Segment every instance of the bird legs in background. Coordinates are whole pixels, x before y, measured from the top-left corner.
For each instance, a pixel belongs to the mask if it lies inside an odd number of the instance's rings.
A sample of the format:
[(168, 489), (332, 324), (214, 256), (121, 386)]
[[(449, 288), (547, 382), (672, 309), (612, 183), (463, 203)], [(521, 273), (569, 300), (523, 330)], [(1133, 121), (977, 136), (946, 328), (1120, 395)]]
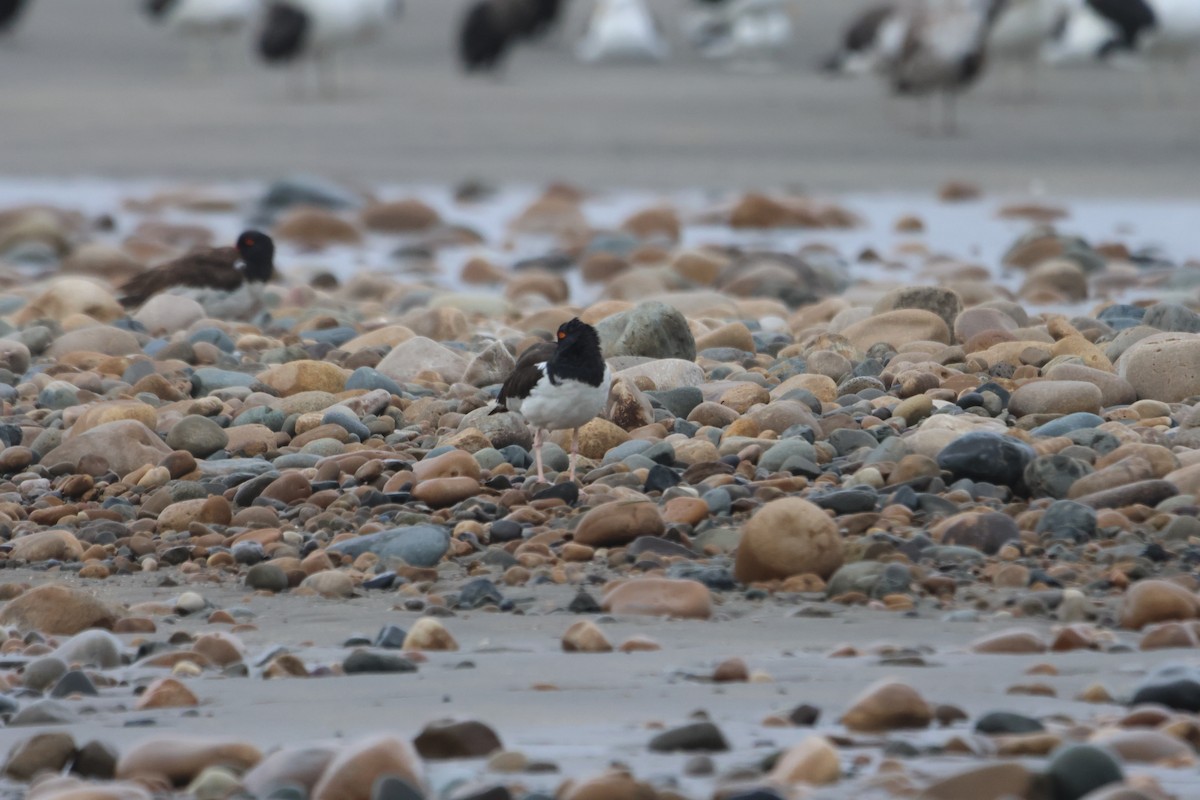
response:
[[(542, 428), (535, 428), (534, 440), (533, 445), (538, 479), (539, 483), (546, 483), (542, 454)], [(572, 432), (569, 473), (569, 480), (573, 482), (576, 478), (576, 468), (579, 452), (578, 428), (573, 428)]]
[(576, 478), (576, 467), (578, 456), (578, 427), (572, 430), (572, 437), (569, 472), (569, 481), (574, 482)]
[(546, 481), (544, 471), (542, 455), (542, 431), (540, 427), (535, 429), (534, 440), (534, 451), (538, 477), (538, 481), (543, 483)]

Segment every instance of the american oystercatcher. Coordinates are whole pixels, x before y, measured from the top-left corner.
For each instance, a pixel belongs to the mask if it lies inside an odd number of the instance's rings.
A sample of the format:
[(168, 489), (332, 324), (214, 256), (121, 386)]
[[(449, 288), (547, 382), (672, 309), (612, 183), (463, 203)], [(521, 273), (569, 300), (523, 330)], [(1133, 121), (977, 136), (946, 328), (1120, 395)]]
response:
[(555, 343), (541, 343), (528, 348), (517, 362), (514, 370), (502, 385), (493, 414), (509, 411), (520, 413), (534, 428), (534, 449), (539, 481), (545, 482), (541, 448), (543, 430), (572, 430), (572, 440), (569, 479), (574, 481), (578, 454), (578, 429), (602, 413), (607, 402), (611, 384), (611, 374), (601, 353), (599, 335), (594, 327), (575, 318), (559, 326)]
[(134, 277), (121, 287), (121, 303), (127, 307), (140, 306), (155, 294), (177, 286), (182, 286), (233, 291), (245, 284), (265, 283), (274, 276), (274, 243), (267, 234), (249, 229), (239, 236), (234, 247), (211, 248), (191, 253), (151, 269)]

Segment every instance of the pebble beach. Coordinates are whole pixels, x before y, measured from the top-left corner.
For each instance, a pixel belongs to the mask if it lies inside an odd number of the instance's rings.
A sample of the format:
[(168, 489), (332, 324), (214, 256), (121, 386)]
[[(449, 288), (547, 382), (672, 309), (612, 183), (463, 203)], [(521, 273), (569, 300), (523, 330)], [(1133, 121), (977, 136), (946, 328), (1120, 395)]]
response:
[[(47, 800), (167, 797), (288, 799), (481, 798), (1167, 798), (1196, 792), (1200, 675), (1196, 555), (1200, 482), (1200, 270), (1186, 201), (1145, 204), (998, 196), (962, 181), (920, 195), (819, 197), (781, 192), (614, 192), (573, 185), (363, 186), (298, 175), (266, 184), (0, 183), (0, 425), (1, 624), (3, 795)], [(615, 384), (606, 413), (582, 429), (580, 480), (568, 482), (565, 431), (545, 447), (549, 483), (531, 472), (532, 433), (519, 415), (487, 413), (516, 356), (576, 315), (597, 327)], [(147, 266), (230, 239), (247, 224), (272, 232), (281, 279), (259, 292), (171, 291), (127, 314), (116, 287)]]

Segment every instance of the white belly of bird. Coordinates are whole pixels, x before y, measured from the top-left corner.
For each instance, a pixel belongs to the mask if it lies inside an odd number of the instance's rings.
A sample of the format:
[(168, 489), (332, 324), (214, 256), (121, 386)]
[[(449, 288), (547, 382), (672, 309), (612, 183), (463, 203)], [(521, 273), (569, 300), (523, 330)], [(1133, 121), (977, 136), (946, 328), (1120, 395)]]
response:
[(509, 408), (518, 412), (535, 427), (547, 430), (573, 429), (582, 426), (602, 413), (608, 398), (611, 379), (606, 369), (604, 380), (598, 388), (575, 380), (564, 380), (554, 386), (546, 375), (536, 384), (532, 392), (518, 404), (509, 402)]

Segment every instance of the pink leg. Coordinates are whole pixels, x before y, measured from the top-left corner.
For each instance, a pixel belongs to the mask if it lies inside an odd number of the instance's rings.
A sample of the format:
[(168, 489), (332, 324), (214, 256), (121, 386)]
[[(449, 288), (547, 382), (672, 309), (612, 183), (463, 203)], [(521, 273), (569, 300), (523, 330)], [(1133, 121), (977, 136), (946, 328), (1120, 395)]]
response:
[(578, 455), (578, 427), (572, 430), (572, 440), (570, 464), (569, 475), (569, 480), (573, 482), (576, 478), (576, 466)]
[(545, 482), (545, 478), (542, 457), (542, 431), (538, 427), (535, 431), (534, 444), (535, 456), (538, 478), (538, 482)]

